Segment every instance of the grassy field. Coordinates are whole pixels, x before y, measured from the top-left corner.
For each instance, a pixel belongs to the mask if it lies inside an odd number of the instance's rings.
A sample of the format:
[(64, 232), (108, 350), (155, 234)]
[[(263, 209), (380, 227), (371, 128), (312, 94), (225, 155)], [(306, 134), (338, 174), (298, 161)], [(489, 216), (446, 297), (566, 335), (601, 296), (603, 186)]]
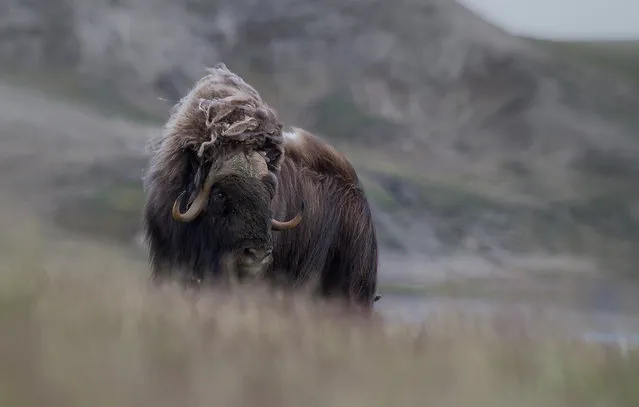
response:
[(570, 342), (560, 335), (561, 331), (532, 317), (472, 319), (442, 309), (426, 326), (409, 326), (379, 318), (365, 320), (340, 313), (337, 307), (309, 302), (306, 298), (269, 295), (257, 286), (230, 293), (211, 292), (196, 298), (171, 287), (156, 290), (147, 285), (144, 260), (122, 255), (117, 249), (59, 232), (16, 210), (1, 210), (0, 221), (4, 229), (0, 249), (0, 404), (13, 407), (34, 406), (211, 406), (455, 406), (636, 406), (639, 402), (639, 354), (596, 345)]

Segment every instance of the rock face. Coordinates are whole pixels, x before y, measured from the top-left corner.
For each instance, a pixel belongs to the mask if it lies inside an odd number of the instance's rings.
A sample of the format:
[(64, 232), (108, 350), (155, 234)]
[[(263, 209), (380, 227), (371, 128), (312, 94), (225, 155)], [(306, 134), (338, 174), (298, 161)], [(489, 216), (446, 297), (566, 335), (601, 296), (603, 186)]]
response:
[(389, 248), (435, 254), (463, 249), (495, 253), (503, 251), (587, 252), (603, 241), (633, 253), (628, 243), (639, 233), (635, 204), (638, 195), (629, 190), (639, 174), (636, 108), (639, 102), (624, 80), (555, 59), (529, 41), (507, 35), (454, 2), (443, 0), (272, 1), (146, 0), (4, 0), (0, 6), (0, 60), (7, 70), (30, 71), (37, 75), (71, 76), (98, 99), (107, 93), (116, 95), (122, 103), (161, 119), (207, 67), (221, 61), (250, 81), (289, 123), (304, 126), (330, 138), (348, 153), (360, 170), (377, 212), (381, 240)]

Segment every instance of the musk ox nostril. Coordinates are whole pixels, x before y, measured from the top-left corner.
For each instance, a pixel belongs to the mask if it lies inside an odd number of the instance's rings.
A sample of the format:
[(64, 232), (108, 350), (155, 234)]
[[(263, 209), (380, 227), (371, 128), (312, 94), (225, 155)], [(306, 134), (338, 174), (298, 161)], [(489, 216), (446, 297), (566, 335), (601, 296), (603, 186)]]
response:
[(268, 257), (271, 253), (272, 252), (272, 248), (248, 248), (244, 249), (244, 255), (254, 261), (258, 262), (262, 261)]

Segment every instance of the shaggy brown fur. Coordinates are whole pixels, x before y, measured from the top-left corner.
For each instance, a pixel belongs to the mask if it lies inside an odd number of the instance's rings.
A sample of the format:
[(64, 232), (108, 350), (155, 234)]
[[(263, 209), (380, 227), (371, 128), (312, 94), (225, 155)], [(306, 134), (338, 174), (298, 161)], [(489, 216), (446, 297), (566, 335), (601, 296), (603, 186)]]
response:
[[(264, 260), (254, 261), (246, 269), (271, 281), (284, 281), (289, 287), (314, 282), (318, 294), (327, 297), (339, 296), (369, 308), (375, 299), (378, 259), (376, 234), (368, 204), (354, 169), (345, 157), (325, 142), (301, 129), (293, 129), (290, 137), (283, 137), (281, 125), (274, 110), (265, 103), (255, 89), (221, 64), (210, 71), (174, 109), (161, 137), (155, 144), (150, 169), (144, 180), (147, 196), (144, 217), (154, 277), (168, 276), (171, 271), (181, 270), (189, 278), (198, 280), (237, 273), (255, 252), (266, 253), (272, 248), (272, 255)], [(201, 198), (204, 211), (184, 222), (177, 221), (170, 216), (174, 202), (179, 210)], [(301, 223), (289, 230), (271, 231), (271, 217), (289, 219), (304, 209)]]
[(278, 177), (278, 189), (272, 204), (275, 217), (289, 217), (294, 214), (300, 199), (306, 203), (303, 222), (293, 230), (277, 233), (274, 238), (274, 250), (278, 255), (274, 257), (273, 271), (282, 270), (290, 283), (315, 280), (322, 295), (344, 297), (355, 300), (364, 305), (372, 304), (375, 296), (378, 266), (378, 250), (376, 234), (369, 205), (354, 168), (344, 156), (324, 141), (302, 129), (293, 128), (292, 132), (297, 137), (284, 139), (285, 154)]

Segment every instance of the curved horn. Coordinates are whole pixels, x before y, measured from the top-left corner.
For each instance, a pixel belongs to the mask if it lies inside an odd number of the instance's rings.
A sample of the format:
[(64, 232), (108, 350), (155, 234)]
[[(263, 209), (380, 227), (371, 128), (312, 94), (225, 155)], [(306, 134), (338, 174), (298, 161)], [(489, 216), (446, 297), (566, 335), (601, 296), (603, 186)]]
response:
[(208, 173), (201, 191), (197, 195), (190, 207), (185, 213), (180, 213), (179, 204), (185, 192), (182, 192), (174, 202), (172, 209), (172, 215), (175, 220), (183, 222), (189, 222), (196, 218), (203, 210), (206, 205), (210, 191), (214, 182), (214, 166), (211, 167)]
[(300, 223), (302, 219), (302, 215), (304, 211), (304, 202), (302, 202), (300, 210), (296, 216), (292, 219), (287, 221), (279, 221), (271, 218), (271, 229), (275, 231), (280, 231), (289, 230), (294, 228)]

